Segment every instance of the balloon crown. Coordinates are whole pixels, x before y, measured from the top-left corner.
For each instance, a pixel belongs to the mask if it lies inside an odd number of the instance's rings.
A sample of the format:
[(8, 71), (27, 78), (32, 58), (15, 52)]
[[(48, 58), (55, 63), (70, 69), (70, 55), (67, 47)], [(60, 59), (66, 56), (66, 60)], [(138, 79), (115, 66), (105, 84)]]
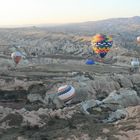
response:
[(112, 36), (113, 35), (106, 36), (108, 35), (100, 34), (95, 34), (97, 35), (93, 36), (92, 43), (96, 43), (105, 42), (112, 42), (113, 41)]

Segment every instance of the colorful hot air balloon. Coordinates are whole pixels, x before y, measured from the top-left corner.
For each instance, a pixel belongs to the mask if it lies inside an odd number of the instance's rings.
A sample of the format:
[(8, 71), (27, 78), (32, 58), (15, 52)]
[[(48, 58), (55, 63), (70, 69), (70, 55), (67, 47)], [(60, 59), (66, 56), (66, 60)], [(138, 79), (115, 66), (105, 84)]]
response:
[(75, 95), (75, 90), (73, 86), (69, 85), (65, 85), (60, 87), (59, 86), (57, 94), (59, 99), (65, 102), (65, 103), (69, 103)]
[(11, 54), (11, 57), (15, 63), (17, 65), (20, 61), (22, 57), (22, 54), (18, 51), (14, 52)]
[(113, 43), (112, 36), (108, 36), (103, 34), (95, 34), (97, 35), (93, 36), (93, 38), (91, 42), (93, 46), (93, 48), (92, 48), (94, 52), (94, 53), (99, 54), (101, 58), (104, 58), (109, 51), (112, 46)]

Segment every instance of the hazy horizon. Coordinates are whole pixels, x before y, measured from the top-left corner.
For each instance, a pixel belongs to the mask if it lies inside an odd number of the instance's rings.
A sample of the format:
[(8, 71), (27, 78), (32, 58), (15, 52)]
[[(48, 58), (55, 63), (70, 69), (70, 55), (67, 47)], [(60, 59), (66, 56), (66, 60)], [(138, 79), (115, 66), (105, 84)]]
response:
[(48, 23), (33, 24), (27, 24), (13, 25), (0, 25), (0, 28), (14, 28), (29, 27), (43, 27), (47, 26), (45, 27), (49, 26), (47, 27), (56, 26), (66, 25), (73, 24), (84, 23), (89, 22), (93, 22), (107, 20), (111, 19), (126, 18), (140, 17), (140, 16), (136, 16), (138, 15), (131, 17), (121, 17), (111, 18), (107, 18), (99, 20), (86, 21), (76, 22), (61, 23), (50, 23), (46, 24)]
[(1, 3), (0, 8), (0, 27), (16, 27), (33, 26), (46, 24), (47, 25), (57, 25), (62, 24), (75, 23), (91, 21), (95, 21), (107, 19), (112, 18), (123, 18), (136, 16), (140, 16), (140, 1), (138, 0), (4, 0), (0, 0)]

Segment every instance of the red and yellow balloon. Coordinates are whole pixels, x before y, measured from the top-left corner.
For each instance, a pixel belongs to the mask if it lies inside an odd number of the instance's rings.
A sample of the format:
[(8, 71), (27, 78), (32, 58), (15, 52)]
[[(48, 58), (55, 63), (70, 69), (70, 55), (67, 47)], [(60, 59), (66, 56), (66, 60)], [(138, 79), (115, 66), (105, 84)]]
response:
[(19, 63), (22, 58), (22, 54), (18, 51), (14, 52), (11, 54), (11, 57), (16, 65)]

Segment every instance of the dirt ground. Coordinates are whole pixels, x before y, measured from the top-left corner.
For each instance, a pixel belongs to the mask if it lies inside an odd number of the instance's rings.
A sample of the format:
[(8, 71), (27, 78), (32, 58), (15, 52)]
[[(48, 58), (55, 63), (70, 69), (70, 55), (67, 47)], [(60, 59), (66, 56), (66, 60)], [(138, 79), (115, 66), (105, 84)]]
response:
[[(0, 140), (120, 140), (124, 139), (129, 140), (133, 140), (130, 134), (131, 131), (138, 131), (135, 136), (136, 140), (140, 140), (140, 129), (135, 127), (135, 123), (140, 123), (140, 114), (137, 114), (137, 117), (130, 117), (123, 121), (112, 123), (103, 123), (99, 121), (109, 113), (105, 111), (101, 113), (94, 115), (94, 113), (90, 115), (86, 115), (81, 113), (74, 114), (72, 118), (67, 120), (56, 117), (51, 119), (46, 125), (41, 128), (37, 126), (32, 127), (30, 126), (7, 129), (6, 130), (0, 129)], [(21, 79), (32, 80), (35, 78), (36, 81), (38, 79), (44, 81), (50, 79), (56, 82), (56, 76), (59, 81), (61, 76), (65, 74), (64, 78), (65, 77), (71, 79), (72, 75), (68, 72), (76, 71), (77, 72), (90, 72), (88, 73), (95, 72), (103, 73), (105, 72), (109, 73), (115, 71), (119, 73), (124, 73), (128, 72), (128, 68), (115, 67), (109, 66), (99, 66), (101, 65), (95, 66), (78, 66), (58, 65), (48, 65), (46, 66), (42, 66), (30, 67), (26, 68), (26, 67), (19, 68), (18, 67), (16, 71), (12, 70), (7, 73), (1, 72), (1, 76), (6, 77), (4, 78), (11, 77), (17, 77)], [(11, 107), (17, 109), (24, 107), (28, 108), (30, 110), (35, 110), (42, 106), (38, 103), (39, 104), (28, 104), (26, 101), (26, 91), (22, 90), (23, 94), (17, 98), (17, 101), (13, 100), (18, 95), (10, 93), (10, 96), (6, 93), (1, 94), (1, 98), (6, 99), (6, 95), (10, 97), (10, 102), (6, 101), (1, 101), (0, 104), (5, 107)], [(15, 94), (18, 90), (16, 88), (14, 92)], [(24, 98), (25, 100), (20, 101)], [(63, 82), (63, 80), (60, 81)]]

